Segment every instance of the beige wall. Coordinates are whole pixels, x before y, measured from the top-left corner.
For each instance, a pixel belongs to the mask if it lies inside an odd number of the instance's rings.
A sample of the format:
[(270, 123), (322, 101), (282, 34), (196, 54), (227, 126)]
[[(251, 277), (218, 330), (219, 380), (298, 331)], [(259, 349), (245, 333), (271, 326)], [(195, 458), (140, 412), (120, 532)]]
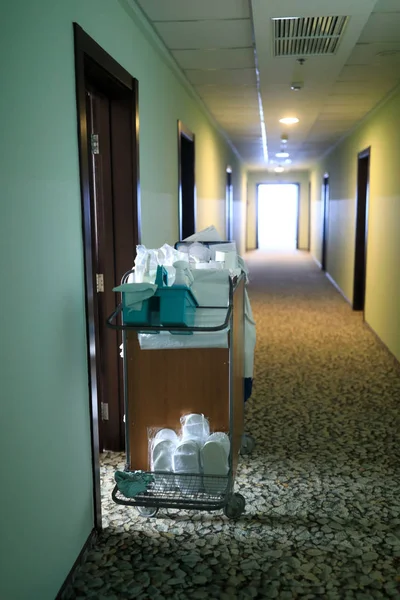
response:
[(232, 170), (232, 182), (234, 206), (233, 217), (233, 226), (234, 238), (240, 253), (245, 252), (245, 221), (246, 193), (246, 173), (242, 164), (237, 158), (223, 138), (205, 122), (196, 128), (196, 185), (197, 207), (197, 231), (214, 224), (223, 239), (225, 239), (226, 225), (226, 169), (229, 165)]
[(394, 354), (400, 359), (400, 153), (400, 141), (397, 133), (400, 128), (400, 93), (391, 98), (313, 170), (311, 177), (311, 251), (318, 261), (321, 257), (321, 226), (322, 222), (321, 199), (322, 176), (325, 171), (329, 173), (330, 191), (330, 206), (327, 253), (327, 270), (348, 299), (352, 300), (355, 250), (356, 182), (358, 153), (371, 146), (369, 211), (367, 256), (365, 319)]
[(308, 249), (309, 237), (309, 175), (308, 171), (292, 171), (287, 173), (283, 173), (278, 176), (266, 171), (248, 172), (247, 183), (247, 249), (251, 250), (256, 248), (256, 230), (257, 226), (256, 203), (257, 185), (263, 183), (296, 183), (300, 185), (299, 227), (299, 236), (298, 245), (299, 249)]
[(234, 216), (233, 225), (233, 236), (238, 248), (238, 252), (242, 255), (246, 252), (246, 241), (247, 219), (246, 203), (247, 193), (247, 175), (241, 171), (232, 173), (233, 189), (233, 201), (234, 205), (233, 212)]

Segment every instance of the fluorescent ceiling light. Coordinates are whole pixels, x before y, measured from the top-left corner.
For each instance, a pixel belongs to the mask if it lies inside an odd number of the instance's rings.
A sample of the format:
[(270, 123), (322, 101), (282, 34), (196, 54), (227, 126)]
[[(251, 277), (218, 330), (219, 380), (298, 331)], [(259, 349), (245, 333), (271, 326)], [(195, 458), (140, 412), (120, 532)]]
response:
[(287, 125), (299, 123), (299, 119), (296, 117), (285, 117), (280, 119), (279, 118), (279, 122)]
[(292, 160), (290, 159), (286, 159), (284, 162), (287, 164), (291, 164), (292, 162)]
[(288, 158), (290, 156), (288, 152), (282, 151), (279, 152), (274, 155), (278, 158)]
[(263, 113), (260, 112), (261, 127), (262, 141), (264, 158), (265, 162), (268, 162), (267, 138), (265, 122), (263, 118)]
[(280, 173), (284, 171), (284, 168), (282, 166), (279, 166), (275, 167), (274, 171), (277, 173)]

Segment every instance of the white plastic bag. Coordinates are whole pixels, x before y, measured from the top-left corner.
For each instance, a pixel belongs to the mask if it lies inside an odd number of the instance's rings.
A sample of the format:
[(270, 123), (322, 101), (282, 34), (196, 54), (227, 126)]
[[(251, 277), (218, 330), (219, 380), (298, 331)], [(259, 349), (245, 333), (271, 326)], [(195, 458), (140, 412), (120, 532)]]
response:
[(164, 266), (168, 273), (168, 286), (172, 285), (175, 278), (175, 269), (173, 263), (181, 260), (188, 261), (188, 256), (165, 243), (161, 248), (155, 249), (148, 249), (143, 245), (139, 245), (135, 248), (137, 253), (134, 263), (135, 274), (129, 276), (128, 283), (134, 282), (138, 283), (145, 282), (154, 283), (156, 276), (158, 266)]

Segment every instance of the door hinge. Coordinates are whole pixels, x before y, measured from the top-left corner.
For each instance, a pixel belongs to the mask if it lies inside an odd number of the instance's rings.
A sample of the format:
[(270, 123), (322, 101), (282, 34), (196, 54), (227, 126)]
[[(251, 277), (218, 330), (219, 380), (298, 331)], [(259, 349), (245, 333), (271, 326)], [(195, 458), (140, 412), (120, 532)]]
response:
[(104, 292), (104, 275), (102, 274), (96, 274), (96, 290), (99, 294), (99, 292)]
[(101, 402), (101, 419), (104, 421), (108, 421), (109, 419), (109, 407), (108, 403), (105, 403)]
[(98, 134), (92, 134), (91, 137), (91, 150), (92, 154), (99, 154), (99, 138)]

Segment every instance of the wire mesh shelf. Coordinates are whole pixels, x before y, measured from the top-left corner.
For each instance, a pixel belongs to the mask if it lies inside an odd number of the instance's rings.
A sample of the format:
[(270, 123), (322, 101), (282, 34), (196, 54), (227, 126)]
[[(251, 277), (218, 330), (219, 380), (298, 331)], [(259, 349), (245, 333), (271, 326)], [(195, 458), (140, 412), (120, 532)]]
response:
[(225, 506), (232, 490), (232, 476), (229, 474), (225, 476), (162, 472), (147, 472), (153, 477), (153, 481), (147, 487), (146, 491), (140, 493), (132, 498), (128, 498), (122, 494), (116, 485), (112, 493), (113, 500), (118, 504), (133, 506), (142, 506), (189, 509), (194, 508), (205, 510), (217, 510)]

